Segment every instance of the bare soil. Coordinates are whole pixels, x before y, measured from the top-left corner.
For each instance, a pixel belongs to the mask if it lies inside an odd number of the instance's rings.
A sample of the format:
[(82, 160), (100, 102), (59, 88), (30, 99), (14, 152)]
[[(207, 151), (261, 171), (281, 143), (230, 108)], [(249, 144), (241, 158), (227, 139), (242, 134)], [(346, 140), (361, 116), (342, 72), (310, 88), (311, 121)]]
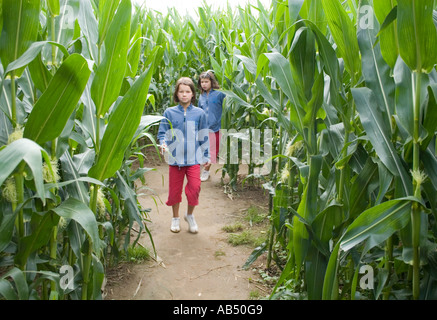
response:
[[(199, 229), (197, 234), (188, 233), (188, 224), (181, 218), (181, 231), (175, 234), (170, 231), (172, 213), (171, 208), (165, 205), (168, 192), (168, 164), (155, 162), (153, 166), (157, 170), (146, 173), (145, 177), (150, 194), (139, 197), (143, 208), (151, 208), (149, 228), (156, 248), (157, 256), (150, 260), (140, 264), (122, 264), (109, 272), (105, 299), (126, 300), (246, 300), (254, 296), (265, 297), (269, 290), (259, 281), (260, 273), (251, 269), (243, 271), (242, 267), (254, 248), (247, 246), (232, 246), (227, 240), (229, 235), (221, 228), (234, 223), (241, 218), (242, 212), (254, 204), (268, 209), (268, 197), (261, 187), (250, 187), (229, 195), (224, 193), (221, 181), (221, 165), (217, 164), (212, 165), (210, 180), (201, 183), (200, 202), (194, 213)], [(152, 248), (148, 234), (142, 234), (140, 244), (145, 247)], [(184, 193), (180, 213), (182, 218), (187, 206)], [(255, 263), (258, 268), (262, 268), (264, 258), (260, 257)]]

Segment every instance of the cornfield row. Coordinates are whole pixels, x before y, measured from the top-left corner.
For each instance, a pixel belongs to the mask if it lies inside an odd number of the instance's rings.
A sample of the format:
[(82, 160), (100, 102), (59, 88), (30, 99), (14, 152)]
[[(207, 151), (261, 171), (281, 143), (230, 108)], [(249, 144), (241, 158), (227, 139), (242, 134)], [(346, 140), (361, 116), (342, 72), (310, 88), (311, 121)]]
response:
[[(133, 6), (130, 0), (1, 0), (0, 4), (0, 90), (0, 295), (5, 299), (100, 299), (106, 270), (128, 248), (133, 224), (147, 232), (148, 210), (140, 207), (137, 198), (141, 194), (134, 181), (148, 179), (144, 146), (155, 145), (156, 126), (164, 109), (173, 103), (171, 96), (174, 83), (181, 75), (195, 79), (201, 71), (213, 69), (226, 96), (222, 127), (241, 132), (248, 128), (273, 131), (270, 175), (260, 175), (256, 168), (263, 164), (249, 164), (249, 179), (261, 179), (270, 197), (270, 239), (249, 257), (247, 266), (266, 251), (269, 264), (274, 263), (282, 270), (271, 299), (437, 299), (437, 201), (436, 113), (437, 101), (437, 12), (434, 0), (274, 0), (270, 7), (254, 6), (216, 11), (206, 5), (198, 9), (198, 20), (172, 10), (165, 14)], [(229, 176), (228, 190), (235, 189), (239, 164), (224, 163), (223, 174)], [(364, 287), (361, 280), (366, 276), (369, 281)], [(75, 277), (64, 277), (69, 269)]]

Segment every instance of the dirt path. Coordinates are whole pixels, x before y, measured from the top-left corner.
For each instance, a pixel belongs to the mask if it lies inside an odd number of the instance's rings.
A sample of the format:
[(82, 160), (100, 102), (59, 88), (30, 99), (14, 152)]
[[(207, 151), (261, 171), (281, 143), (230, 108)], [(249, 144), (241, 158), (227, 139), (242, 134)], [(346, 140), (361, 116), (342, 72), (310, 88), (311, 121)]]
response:
[[(243, 246), (232, 247), (227, 241), (227, 234), (223, 231), (222, 227), (233, 223), (243, 210), (249, 208), (251, 204), (265, 202), (261, 204), (266, 206), (265, 197), (258, 191), (245, 191), (231, 199), (224, 193), (220, 183), (221, 171), (215, 172), (221, 165), (213, 165), (211, 172), (211, 177), (207, 182), (203, 182), (200, 197), (200, 203), (194, 212), (199, 228), (198, 234), (189, 234), (187, 223), (181, 218), (181, 232), (176, 234), (170, 231), (171, 217), (171, 208), (165, 205), (168, 188), (167, 182), (168, 172), (168, 165), (163, 163), (156, 166), (156, 171), (148, 172), (145, 177), (149, 187), (156, 193), (157, 205), (151, 196), (144, 196), (140, 198), (140, 202), (144, 208), (152, 208), (150, 215), (152, 222), (148, 224), (154, 240), (158, 256), (158, 261), (152, 261), (139, 265), (129, 264), (122, 280), (108, 283), (106, 290), (108, 294), (106, 299), (129, 300), (193, 300), (197, 299), (214, 300), (249, 300), (251, 291), (257, 291), (264, 296), (258, 285), (250, 280), (260, 276), (255, 272), (241, 269), (253, 249)], [(144, 246), (151, 247), (149, 237), (145, 234), (140, 241)], [(187, 205), (184, 193), (181, 207), (181, 217)]]

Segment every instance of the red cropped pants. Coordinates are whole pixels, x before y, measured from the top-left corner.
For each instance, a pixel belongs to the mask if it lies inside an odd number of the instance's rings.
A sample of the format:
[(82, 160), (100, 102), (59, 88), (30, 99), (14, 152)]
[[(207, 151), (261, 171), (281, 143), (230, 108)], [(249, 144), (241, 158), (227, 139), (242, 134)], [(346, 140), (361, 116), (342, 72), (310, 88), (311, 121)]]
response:
[(188, 201), (188, 205), (193, 206), (198, 205), (199, 201), (199, 196), (201, 187), (200, 172), (200, 165), (195, 165), (191, 166), (182, 167), (174, 166), (169, 166), (169, 192), (168, 199), (166, 203), (168, 206), (172, 206), (182, 201), (182, 192), (184, 181), (185, 175), (187, 178), (187, 183), (185, 189), (185, 193)]
[(210, 131), (209, 133), (210, 151), (210, 160), (213, 164), (217, 163), (217, 157), (219, 153), (220, 139), (221, 138), (220, 131), (214, 132)]

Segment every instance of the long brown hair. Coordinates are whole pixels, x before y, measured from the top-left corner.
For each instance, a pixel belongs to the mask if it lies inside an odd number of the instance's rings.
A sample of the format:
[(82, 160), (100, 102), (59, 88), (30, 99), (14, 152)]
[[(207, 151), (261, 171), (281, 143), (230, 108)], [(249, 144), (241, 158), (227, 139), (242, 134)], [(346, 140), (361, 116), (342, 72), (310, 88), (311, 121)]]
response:
[(182, 77), (176, 82), (173, 98), (176, 103), (179, 103), (179, 99), (178, 99), (177, 95), (179, 88), (180, 85), (185, 85), (189, 86), (193, 94), (191, 101), (193, 104), (196, 100), (196, 91), (194, 82), (189, 78), (187, 77)]
[(220, 89), (220, 87), (218, 83), (212, 70), (207, 70), (209, 71), (202, 72), (200, 75), (197, 83), (200, 90), (202, 92), (204, 91), (201, 86), (201, 79), (209, 79), (211, 82), (211, 88), (214, 89)]

